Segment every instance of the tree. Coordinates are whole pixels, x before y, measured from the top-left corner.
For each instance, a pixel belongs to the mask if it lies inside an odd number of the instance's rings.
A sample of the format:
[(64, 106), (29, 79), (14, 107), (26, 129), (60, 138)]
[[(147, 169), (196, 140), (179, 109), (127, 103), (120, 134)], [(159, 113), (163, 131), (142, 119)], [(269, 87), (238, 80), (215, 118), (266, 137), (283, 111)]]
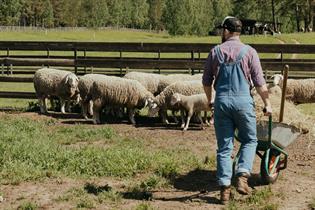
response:
[(80, 26), (95, 27), (102, 27), (106, 26), (109, 15), (108, 11), (107, 2), (103, 0), (83, 0), (83, 1), (81, 5), (81, 10), (82, 14), (80, 17), (79, 24)]
[(20, 17), (21, 13), (21, 1), (19, 0), (0, 0), (0, 25), (17, 25), (19, 22)]
[(159, 30), (164, 29), (164, 26), (162, 20), (163, 11), (165, 7), (165, 0), (148, 0), (149, 8), (148, 15), (149, 21), (148, 19), (149, 27), (150, 29)]
[(132, 6), (131, 14), (131, 27), (134, 28), (143, 28), (148, 21), (148, 12), (149, 6), (146, 0), (133, 0), (131, 4)]
[(163, 16), (163, 21), (166, 27), (166, 28), (171, 35), (181, 35), (188, 34), (189, 30), (190, 29), (192, 24), (192, 20), (188, 14), (191, 14), (191, 9), (190, 5), (192, 3), (188, 0), (168, 0), (167, 2), (166, 0), (166, 5)]

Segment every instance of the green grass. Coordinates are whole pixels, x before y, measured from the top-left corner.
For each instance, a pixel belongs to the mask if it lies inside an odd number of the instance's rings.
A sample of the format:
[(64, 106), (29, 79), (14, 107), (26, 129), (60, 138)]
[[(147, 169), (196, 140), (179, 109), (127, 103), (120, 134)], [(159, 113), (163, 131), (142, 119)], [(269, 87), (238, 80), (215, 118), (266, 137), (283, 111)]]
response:
[(0, 118), (0, 173), (1, 183), (10, 183), (17, 184), (23, 181), (44, 179), (46, 177), (64, 176), (73, 177), (101, 177), (105, 176), (112, 177), (132, 177), (137, 174), (154, 174), (162, 178), (170, 179), (179, 174), (197, 167), (208, 167), (187, 148), (172, 148), (161, 150), (152, 151), (143, 139), (129, 139), (117, 136), (113, 130), (105, 126), (103, 127), (84, 128), (79, 125), (68, 127), (61, 127), (56, 125), (54, 120), (39, 121), (22, 118), (9, 117), (9, 114)]
[(265, 187), (260, 190), (254, 191), (250, 196), (245, 199), (241, 200), (231, 200), (228, 205), (226, 209), (231, 210), (236, 210), (240, 209), (245, 210), (250, 210), (254, 209), (261, 210), (276, 210), (278, 209), (278, 205), (274, 203), (271, 202), (272, 197), (276, 195), (272, 192), (270, 185), (269, 187)]
[[(91, 29), (87, 30), (43, 30), (33, 31), (29, 29), (19, 31), (0, 31), (0, 41), (75, 41), (108, 42), (138, 42), (149, 43), (147, 42), (159, 43), (220, 43), (220, 36), (205, 36), (201, 37), (195, 36), (171, 36), (166, 33), (154, 33), (139, 31), (106, 29), (102, 30), (95, 30)], [(287, 43), (293, 43), (293, 38), (303, 44), (315, 44), (315, 38), (314, 33), (296, 33), (294, 34), (284, 34), (276, 36), (267, 35), (267, 36), (262, 35), (254, 36), (247, 35), (241, 36), (242, 42), (249, 44), (279, 44), (279, 39)], [(0, 91), (34, 91), (33, 84), (31, 83), (0, 83)], [(0, 99), (0, 107), (28, 108), (29, 102), (34, 102), (34, 100), (12, 99)], [(161, 58), (191, 58), (191, 53), (161, 53)], [(158, 58), (158, 53), (123, 53), (123, 57), (130, 57), (132, 56)], [(119, 52), (87, 52), (87, 56), (119, 56)], [(11, 55), (22, 55), (26, 53), (36, 55), (46, 55), (47, 52), (40, 51), (38, 52), (33, 52), (13, 51)], [(49, 55), (73, 55), (73, 52), (64, 52), (52, 51)], [(273, 58), (278, 55), (273, 53), (269, 54), (265, 53), (260, 53), (260, 58)], [(298, 58), (315, 58), (314, 55), (298, 55)], [(201, 53), (201, 58), (206, 58), (208, 54), (206, 53)], [(0, 51), (0, 55), (6, 55), (6, 51)], [(83, 56), (83, 52), (78, 52), (78, 56)], [(194, 57), (200, 56), (195, 52)], [(285, 58), (292, 56), (286, 54)]]

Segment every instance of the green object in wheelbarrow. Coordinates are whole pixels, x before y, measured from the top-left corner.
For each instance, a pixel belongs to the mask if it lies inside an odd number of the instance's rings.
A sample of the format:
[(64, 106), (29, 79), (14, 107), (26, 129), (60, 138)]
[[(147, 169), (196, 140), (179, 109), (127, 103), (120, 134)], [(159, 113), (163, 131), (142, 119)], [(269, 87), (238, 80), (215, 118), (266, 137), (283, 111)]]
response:
[[(268, 121), (257, 121), (257, 135), (258, 143), (256, 153), (261, 159), (260, 173), (262, 182), (266, 184), (274, 183), (277, 179), (279, 175), (279, 172), (287, 167), (287, 159), (288, 155), (284, 149), (293, 142), (295, 141), (300, 134), (299, 130), (293, 126), (284, 123), (272, 122), (272, 117), (270, 116)], [(235, 173), (238, 160), (240, 154), (238, 153), (233, 163), (233, 169)], [(236, 131), (235, 138), (239, 140), (238, 136)]]

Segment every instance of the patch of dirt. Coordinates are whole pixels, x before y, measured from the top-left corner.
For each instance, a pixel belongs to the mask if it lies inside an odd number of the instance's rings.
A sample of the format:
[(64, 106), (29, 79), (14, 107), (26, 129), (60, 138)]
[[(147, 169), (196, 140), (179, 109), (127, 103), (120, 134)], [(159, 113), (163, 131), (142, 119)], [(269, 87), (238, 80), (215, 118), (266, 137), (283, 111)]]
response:
[[(279, 204), (279, 209), (309, 209), (308, 205), (315, 196), (315, 138), (305, 133), (299, 137), (296, 141), (286, 148), (289, 157), (287, 169), (281, 171), (279, 179), (271, 187), (272, 191), (275, 195), (271, 202)], [(166, 127), (157, 122), (156, 119), (146, 118), (137, 118), (139, 123), (136, 127), (125, 123), (116, 124), (112, 123), (106, 125), (114, 129), (118, 135), (129, 138), (138, 138), (143, 139), (154, 149), (159, 149), (184, 146), (192, 149), (190, 150), (200, 157), (213, 156), (216, 152), (216, 141), (213, 126), (202, 130), (196, 125), (186, 132), (181, 131), (177, 126), (171, 125)], [(218, 204), (219, 200), (219, 189), (216, 183), (215, 171), (203, 170), (194, 170), (175, 178), (173, 186), (169, 189), (162, 189), (152, 192), (152, 200), (147, 202), (156, 209), (222, 209), (223, 206)], [(67, 178), (52, 178), (37, 182), (24, 182), (18, 185), (2, 185), (0, 191), (3, 194), (4, 200), (0, 205), (0, 209), (15, 209), (22, 203), (26, 201), (31, 201), (35, 203), (42, 209), (69, 209), (77, 206), (73, 201), (56, 201), (58, 197), (64, 195), (70, 188), (83, 188), (88, 180), (82, 180)], [(39, 115), (36, 113), (20, 113), (18, 114), (10, 114), (11, 117), (25, 117), (38, 120), (56, 119), (56, 126), (71, 126), (74, 124), (84, 124), (89, 127), (97, 127), (105, 125), (92, 125), (92, 122), (81, 120), (78, 115), (69, 115), (63, 116), (57, 113), (49, 116)], [(135, 199), (124, 199), (116, 206), (110, 203), (106, 203), (96, 206), (96, 209), (110, 209), (114, 208), (123, 209), (132, 209), (145, 201)], [(125, 186), (125, 181), (105, 177), (94, 179), (88, 181), (95, 183), (100, 186), (108, 185), (120, 191), (126, 191)], [(254, 175), (250, 182), (258, 190), (263, 187), (259, 183), (259, 176), (256, 174), (259, 172), (260, 158), (256, 156), (254, 168)], [(0, 113), (0, 117), (7, 114)]]

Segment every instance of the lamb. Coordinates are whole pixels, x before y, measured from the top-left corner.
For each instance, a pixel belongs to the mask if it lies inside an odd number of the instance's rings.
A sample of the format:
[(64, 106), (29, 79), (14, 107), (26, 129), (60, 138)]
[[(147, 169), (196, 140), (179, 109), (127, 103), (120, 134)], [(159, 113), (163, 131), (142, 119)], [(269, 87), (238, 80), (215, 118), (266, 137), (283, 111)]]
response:
[(177, 92), (178, 93), (185, 95), (189, 95), (205, 93), (204, 92), (203, 86), (201, 80), (195, 80), (193, 81), (183, 81), (174, 83), (165, 88), (165, 90), (163, 91), (152, 100), (150, 100), (148, 105), (149, 107), (148, 115), (152, 117), (153, 116), (158, 112), (160, 112), (160, 116), (162, 117), (162, 122), (165, 124), (169, 124), (168, 120), (167, 119), (167, 109), (171, 109), (174, 111), (179, 110), (180, 107), (175, 107), (170, 104), (171, 98), (172, 95)]
[(201, 80), (202, 76), (202, 74), (191, 75), (187, 74), (176, 74), (164, 75), (152, 73), (136, 72), (129, 72), (123, 77), (126, 78), (136, 80), (142, 84), (146, 89), (155, 95), (157, 95), (161, 92), (169, 85), (175, 82), (180, 81), (182, 81)]
[[(191, 118), (194, 113), (196, 113), (201, 123), (201, 127), (203, 130), (203, 121), (201, 117), (201, 111), (205, 111), (204, 119), (206, 123), (209, 127), (210, 124), (207, 120), (207, 111), (212, 111), (212, 107), (209, 106), (208, 100), (206, 94), (198, 94), (187, 96), (178, 93), (174, 93), (171, 98), (171, 105), (179, 104), (182, 107), (188, 112), (187, 118), (186, 126), (183, 120), (184, 116), (183, 112), (181, 112), (182, 122), (181, 129), (182, 127), (185, 132), (188, 128), (189, 124)], [(214, 101), (213, 99), (212, 104)]]
[(34, 86), (36, 93), (36, 95), (39, 101), (40, 109), (41, 114), (47, 113), (47, 98), (56, 97), (60, 99), (61, 105), (61, 112), (65, 114), (65, 104), (66, 100), (74, 100), (78, 103), (80, 99), (80, 96), (78, 88), (78, 83), (79, 79), (75, 74), (68, 71), (59, 70), (48, 68), (43, 68), (36, 71), (33, 80)]
[[(286, 94), (286, 98), (297, 104), (302, 103), (315, 103), (315, 79), (288, 79), (287, 82)], [(277, 74), (276, 74), (272, 77), (274, 77), (274, 82), (273, 80), (274, 85), (279, 85), (282, 89), (283, 83), (283, 75)]]
[(100, 112), (102, 108), (106, 105), (110, 105), (118, 107), (127, 107), (128, 109), (129, 119), (132, 124), (136, 124), (134, 117), (136, 108), (142, 108), (146, 106), (149, 100), (153, 100), (154, 97), (152, 93), (150, 92), (142, 85), (137, 81), (129, 79), (116, 77), (112, 76), (103, 76), (107, 77), (93, 82), (92, 89), (91, 89), (93, 104), (93, 121), (96, 125), (100, 123)]

